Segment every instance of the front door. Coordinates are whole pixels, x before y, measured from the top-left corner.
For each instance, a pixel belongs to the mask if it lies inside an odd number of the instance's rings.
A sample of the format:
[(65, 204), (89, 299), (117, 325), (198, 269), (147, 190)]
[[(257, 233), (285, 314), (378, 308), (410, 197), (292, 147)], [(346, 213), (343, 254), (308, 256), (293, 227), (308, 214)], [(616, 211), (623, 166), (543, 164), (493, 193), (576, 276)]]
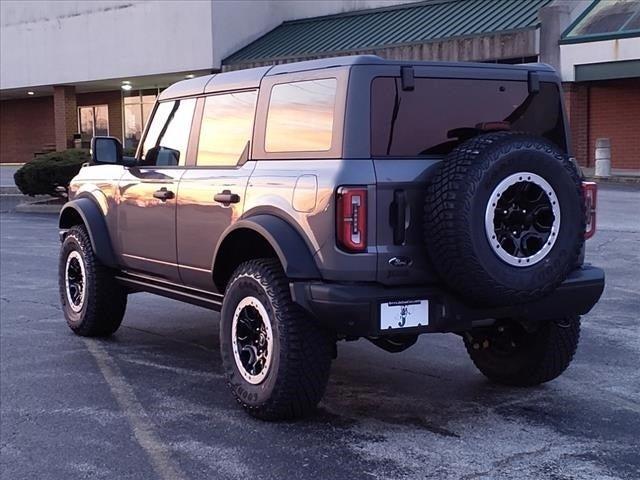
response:
[(129, 167), (119, 182), (120, 200), (118, 208), (118, 241), (125, 269), (160, 277), (179, 284), (180, 280), (177, 263), (176, 246), (176, 212), (178, 183), (185, 171), (188, 144), (196, 99), (164, 101), (156, 107), (141, 150), (137, 167)]
[(212, 275), (213, 253), (218, 241), (226, 229), (242, 215), (247, 184), (255, 165), (253, 161), (247, 161), (254, 120), (257, 90), (212, 95), (205, 98), (199, 137), (195, 168), (188, 169), (182, 177), (179, 187), (177, 218), (177, 241), (178, 261), (182, 280), (184, 285), (215, 292)]

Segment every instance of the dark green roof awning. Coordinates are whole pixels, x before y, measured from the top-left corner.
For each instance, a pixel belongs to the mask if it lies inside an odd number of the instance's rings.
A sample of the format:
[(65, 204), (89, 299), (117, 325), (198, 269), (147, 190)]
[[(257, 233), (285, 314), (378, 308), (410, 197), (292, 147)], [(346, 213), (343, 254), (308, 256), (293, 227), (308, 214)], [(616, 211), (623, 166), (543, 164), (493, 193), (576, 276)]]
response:
[(254, 42), (223, 60), (224, 65), (269, 61), (363, 51), (369, 49), (420, 43), (449, 38), (534, 28), (539, 27), (538, 10), (552, 0), (434, 0), (426, 2), (411, 3), (392, 7), (364, 10), (334, 15), (285, 22)]

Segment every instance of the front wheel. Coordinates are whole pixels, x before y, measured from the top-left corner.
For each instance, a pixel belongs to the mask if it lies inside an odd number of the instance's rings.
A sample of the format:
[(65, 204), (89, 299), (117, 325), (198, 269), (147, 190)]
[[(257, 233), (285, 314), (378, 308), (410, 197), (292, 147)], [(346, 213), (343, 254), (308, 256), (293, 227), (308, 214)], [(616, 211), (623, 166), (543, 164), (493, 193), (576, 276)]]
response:
[(518, 322), (500, 322), (493, 326), (474, 330), (464, 335), (464, 342), (468, 353), (477, 368), (487, 377), (494, 382), (513, 386), (531, 386), (540, 384), (554, 379), (564, 372), (572, 360), (577, 348), (580, 332), (580, 318), (576, 316), (557, 320), (542, 322), (536, 331), (527, 331)]
[(89, 235), (83, 226), (79, 225), (71, 228), (66, 235), (60, 251), (58, 278), (62, 309), (68, 325), (73, 332), (81, 336), (108, 336), (112, 334), (119, 328), (125, 312), (127, 300), (127, 293), (114, 277), (113, 271), (100, 263), (93, 250)]
[(236, 269), (227, 287), (221, 313), (220, 342), (223, 365), (228, 383), (235, 398), (245, 410), (253, 416), (266, 420), (275, 420), (299, 418), (313, 411), (323, 395), (328, 381), (332, 355), (332, 337), (291, 300), (287, 280), (278, 261), (273, 259), (259, 259), (245, 262)]

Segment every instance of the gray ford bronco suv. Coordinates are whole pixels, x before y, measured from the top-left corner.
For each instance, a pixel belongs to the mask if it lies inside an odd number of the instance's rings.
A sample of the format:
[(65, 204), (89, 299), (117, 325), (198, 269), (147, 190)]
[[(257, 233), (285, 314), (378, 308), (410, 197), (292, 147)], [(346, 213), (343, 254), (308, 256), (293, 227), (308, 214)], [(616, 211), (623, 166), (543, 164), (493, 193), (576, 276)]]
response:
[(300, 417), (312, 411), (323, 396), (337, 340), (367, 339), (387, 351), (398, 352), (410, 347), (421, 333), (448, 332), (460, 335), (473, 362), (487, 378), (506, 385), (531, 386), (554, 379), (567, 368), (577, 347), (581, 319), (597, 302), (604, 288), (604, 271), (584, 263), (584, 240), (595, 232), (596, 185), (584, 182), (571, 154), (559, 78), (549, 66), (387, 61), (372, 55), (317, 60), (217, 74), (178, 82), (160, 93), (135, 157), (123, 157), (121, 144), (113, 137), (94, 137), (91, 162), (73, 179), (59, 221), (62, 244), (59, 265), (60, 298), (69, 328), (83, 336), (109, 336), (119, 328), (130, 293), (149, 292), (220, 311), (219, 337), (223, 368), (234, 397), (252, 416), (271, 420)]

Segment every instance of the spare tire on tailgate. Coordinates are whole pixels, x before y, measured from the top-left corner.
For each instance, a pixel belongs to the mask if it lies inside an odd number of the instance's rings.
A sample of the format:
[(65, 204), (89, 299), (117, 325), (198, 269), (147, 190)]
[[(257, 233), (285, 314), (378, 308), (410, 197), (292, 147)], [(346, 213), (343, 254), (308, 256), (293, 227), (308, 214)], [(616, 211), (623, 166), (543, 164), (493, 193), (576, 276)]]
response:
[(542, 138), (514, 132), (496, 132), (477, 136), (456, 147), (442, 162), (428, 189), (425, 208), (425, 234), (426, 248), (437, 271), (450, 288), (472, 303), (488, 305), (504, 305), (533, 301), (553, 291), (575, 267), (584, 241), (585, 219), (580, 176), (574, 164), (557, 146)]

